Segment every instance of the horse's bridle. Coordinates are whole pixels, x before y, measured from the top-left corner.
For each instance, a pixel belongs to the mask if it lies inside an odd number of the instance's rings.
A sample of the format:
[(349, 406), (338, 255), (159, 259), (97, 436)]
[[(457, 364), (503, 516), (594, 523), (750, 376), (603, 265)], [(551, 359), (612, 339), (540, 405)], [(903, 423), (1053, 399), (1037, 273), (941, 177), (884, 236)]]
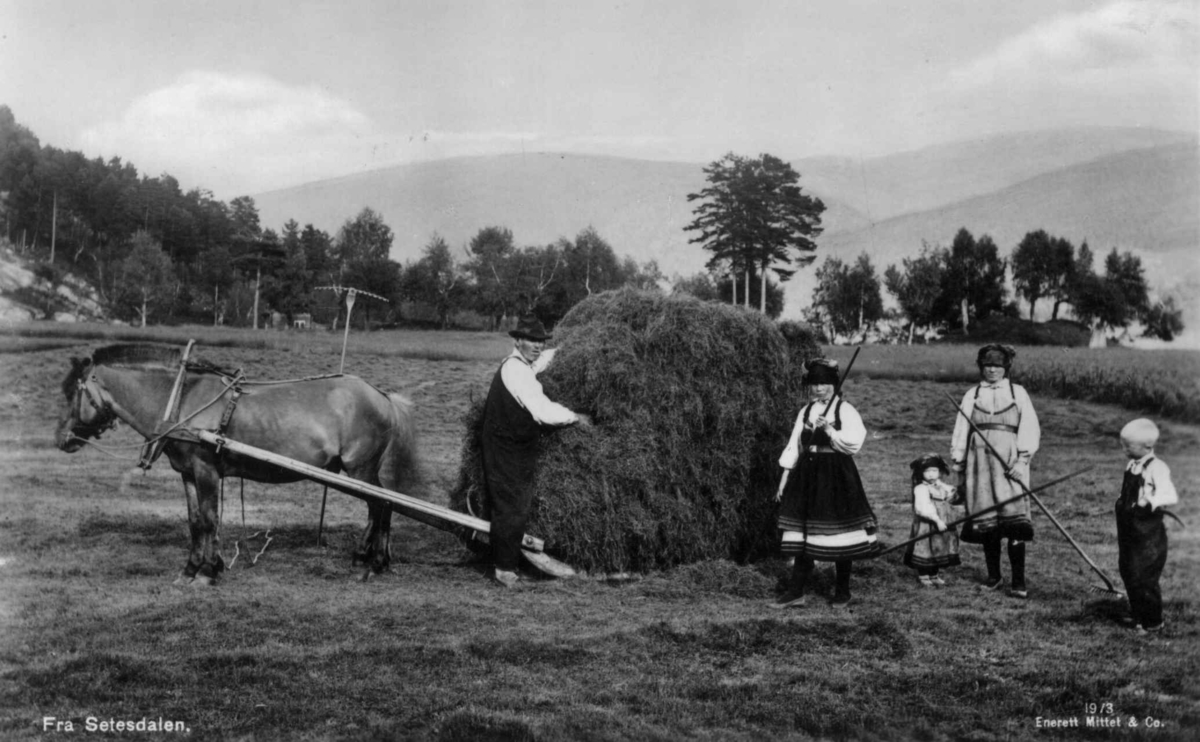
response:
[[(105, 432), (117, 426), (117, 417), (110, 400), (104, 398), (103, 394), (98, 392), (94, 393), (88, 385), (88, 381), (97, 381), (94, 371), (89, 370), (86, 374), (82, 375), (77, 382), (74, 404), (75, 416), (84, 435), (76, 437), (90, 438), (98, 437)], [(85, 395), (97, 413), (97, 417), (90, 423), (82, 422), (82, 400)]]

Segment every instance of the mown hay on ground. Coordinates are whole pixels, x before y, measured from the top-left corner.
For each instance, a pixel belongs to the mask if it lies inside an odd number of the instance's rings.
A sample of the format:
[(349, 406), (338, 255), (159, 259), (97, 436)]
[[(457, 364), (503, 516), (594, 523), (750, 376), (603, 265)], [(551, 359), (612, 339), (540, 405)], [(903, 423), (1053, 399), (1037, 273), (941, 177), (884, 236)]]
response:
[[(547, 550), (578, 569), (603, 573), (650, 570), (709, 559), (745, 559), (771, 551), (775, 543), (774, 494), (781, 474), (777, 462), (800, 402), (798, 364), (805, 354), (785, 339), (774, 324), (755, 312), (683, 296), (623, 290), (594, 296), (576, 306), (557, 327), (552, 345), (560, 348), (551, 366), (540, 378), (550, 398), (593, 416), (597, 425), (589, 430), (570, 428), (543, 436), (536, 483), (534, 513), (527, 532), (547, 540)], [(478, 439), (483, 403), (480, 398), (467, 414), (460, 480), (450, 499), (455, 508), (483, 512), (483, 483)]]

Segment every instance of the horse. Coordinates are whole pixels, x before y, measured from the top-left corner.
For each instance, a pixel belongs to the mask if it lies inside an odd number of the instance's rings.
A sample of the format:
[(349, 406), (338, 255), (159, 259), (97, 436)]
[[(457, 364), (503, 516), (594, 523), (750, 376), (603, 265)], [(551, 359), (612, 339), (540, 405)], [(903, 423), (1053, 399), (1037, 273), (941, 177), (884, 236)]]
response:
[[(121, 420), (162, 452), (182, 478), (187, 502), (190, 543), (188, 560), (176, 582), (210, 586), (226, 568), (220, 552), (218, 503), (222, 477), (236, 477), (269, 484), (300, 481), (304, 477), (229, 451), (220, 451), (188, 434), (189, 430), (214, 430), (234, 440), (398, 492), (417, 477), (417, 442), (412, 404), (404, 395), (384, 392), (355, 376), (339, 375), (279, 382), (246, 383), (240, 376), (203, 362), (184, 362), (175, 423), (163, 422), (184, 358), (179, 348), (144, 344), (118, 344), (95, 350), (90, 358), (71, 358), (71, 368), (61, 385), (65, 398), (54, 438), (59, 449), (72, 454)], [(368, 500), (368, 520), (354, 554), (354, 561), (368, 565), (362, 579), (387, 570), (391, 559), (390, 540), (391, 508), (387, 502)]]

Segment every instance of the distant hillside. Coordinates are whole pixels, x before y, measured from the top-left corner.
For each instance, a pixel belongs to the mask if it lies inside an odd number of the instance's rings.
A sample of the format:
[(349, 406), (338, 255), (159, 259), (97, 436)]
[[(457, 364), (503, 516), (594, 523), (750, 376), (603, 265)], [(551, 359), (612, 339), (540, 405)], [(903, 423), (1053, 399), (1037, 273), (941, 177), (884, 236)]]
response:
[[(966, 227), (977, 237), (987, 233), (995, 240), (1002, 254), (1008, 254), (1026, 233), (1039, 228), (1079, 245), (1084, 239), (1100, 258), (1114, 247), (1139, 253), (1153, 287), (1175, 290), (1184, 298), (1200, 295), (1200, 149), (1195, 141), (1120, 153), (1041, 175), (1001, 190), (930, 211), (903, 215), (863, 229), (827, 235), (821, 247), (830, 254), (852, 257), (866, 251), (880, 270), (918, 251), (923, 241), (948, 246), (959, 227)], [(805, 289), (802, 281), (793, 288)]]
[(1018, 133), (931, 147), (862, 161), (831, 157), (804, 159), (793, 163), (811, 189), (820, 194), (830, 194), (877, 222), (904, 214), (929, 210), (978, 196), (988, 194), (1052, 171), (1095, 160), (1119, 152), (1194, 141), (1195, 134), (1131, 128), (1082, 128), (1078, 129)]
[[(959, 227), (992, 235), (1006, 254), (1026, 232), (1040, 227), (1078, 243), (1085, 238), (1098, 254), (1115, 246), (1141, 253), (1154, 286), (1189, 287), (1198, 246), (1198, 146), (1194, 135), (1138, 129), (1081, 129), (1020, 134), (947, 145), (858, 162), (843, 158), (813, 158), (795, 162), (804, 189), (826, 201), (825, 233), (819, 240), (818, 261), (831, 254), (849, 259), (866, 250), (879, 268), (918, 252), (923, 241), (948, 244)], [(704, 188), (703, 165), (551, 153), (533, 153), (416, 163), (255, 195), (263, 225), (277, 229), (289, 218), (333, 232), (366, 205), (381, 213), (396, 235), (392, 256), (399, 261), (414, 260), (435, 230), (458, 248), (485, 225), (510, 227), (519, 245), (545, 244), (593, 225), (620, 255), (656, 260), (667, 275), (700, 271), (707, 257), (681, 229), (693, 218), (686, 195)], [(795, 316), (811, 299), (813, 270), (805, 270), (787, 285), (786, 316)], [(1200, 311), (1190, 325), (1200, 325)]]
[[(435, 231), (453, 246), (462, 246), (483, 227), (495, 225), (511, 228), (518, 245), (545, 245), (561, 237), (572, 238), (590, 224), (621, 254), (643, 261), (656, 258), (666, 274), (701, 271), (707, 255), (689, 241), (682, 227), (692, 220), (692, 208), (685, 196), (706, 186), (702, 165), (554, 153), (526, 154), (452, 159), (398, 166), (254, 196), (264, 225), (277, 229), (290, 217), (333, 233), (366, 205), (381, 213), (395, 234), (393, 258), (404, 261), (416, 259)], [(825, 223), (851, 230), (870, 224), (866, 217), (832, 199), (826, 203)]]

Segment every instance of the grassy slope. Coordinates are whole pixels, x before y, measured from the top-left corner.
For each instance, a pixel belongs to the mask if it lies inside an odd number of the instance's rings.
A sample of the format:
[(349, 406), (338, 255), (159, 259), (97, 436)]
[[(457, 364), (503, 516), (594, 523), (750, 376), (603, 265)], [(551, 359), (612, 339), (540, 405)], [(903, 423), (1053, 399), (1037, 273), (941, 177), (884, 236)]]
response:
[[(1123, 718), (1153, 716), (1167, 723), (1166, 730), (1121, 732), (1123, 739), (1187, 739), (1200, 727), (1200, 626), (1195, 578), (1200, 558), (1195, 532), (1171, 527), (1172, 551), (1164, 580), (1168, 634), (1139, 639), (1114, 625), (1118, 604), (1083, 590), (1098, 581), (1041, 516), (1029, 566), (1034, 599), (1024, 603), (974, 589), (982, 555), (970, 546), (944, 591), (921, 592), (896, 555), (860, 568), (855, 578), (857, 605), (845, 614), (818, 604), (782, 615), (768, 609), (782, 564), (702, 564), (617, 585), (594, 581), (532, 582), (517, 594), (493, 588), (448, 535), (398, 519), (395, 573), (361, 585), (347, 558), (364, 516), (359, 502), (333, 495), (326, 520), (329, 549), (315, 547), (320, 491), (314, 484), (269, 488), (247, 483), (244, 528), (235, 486), (226, 496), (225, 558), (231, 558), (233, 541), (269, 527), (274, 540), (255, 566), (248, 564), (265, 539), (248, 540), (222, 588), (202, 592), (173, 587), (169, 581), (185, 560), (186, 526), (177, 477), (161, 464), (145, 476), (126, 463), (91, 450), (68, 458), (49, 443), (66, 350), (0, 355), (0, 376), (9, 382), (0, 403), (0, 737), (34, 739), (42, 717), (169, 718), (186, 720), (194, 738), (739, 739), (841, 737), (888, 739), (1110, 738), (1112, 732), (1035, 730), (1035, 717), (1080, 717), (1084, 703), (1112, 703)], [(1035, 481), (1094, 466), (1045, 500), (1096, 561), (1116, 576), (1111, 505), (1122, 464), (1114, 433), (1131, 414), (1113, 407), (1038, 397), (1046, 438), (1035, 463)], [(906, 463), (919, 452), (946, 448), (951, 417), (942, 390), (958, 393), (962, 385), (865, 378), (848, 389), (872, 433), (858, 462), (887, 539), (904, 538), (909, 522)], [(470, 394), (483, 393), (494, 361), (443, 361), (360, 355), (347, 360), (357, 373), (386, 388), (436, 381), (417, 396), (429, 475), (421, 495), (439, 501), (457, 469), (459, 418)], [(205, 355), (246, 368), (253, 379), (326, 371), (335, 350), (215, 350)], [(1176, 512), (1188, 522), (1200, 522), (1195, 486), (1200, 470), (1197, 427), (1166, 423), (1160, 453), (1172, 466), (1183, 500)], [(136, 442), (122, 432), (112, 442)]]

